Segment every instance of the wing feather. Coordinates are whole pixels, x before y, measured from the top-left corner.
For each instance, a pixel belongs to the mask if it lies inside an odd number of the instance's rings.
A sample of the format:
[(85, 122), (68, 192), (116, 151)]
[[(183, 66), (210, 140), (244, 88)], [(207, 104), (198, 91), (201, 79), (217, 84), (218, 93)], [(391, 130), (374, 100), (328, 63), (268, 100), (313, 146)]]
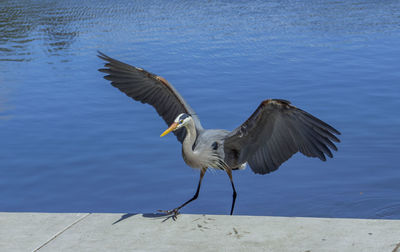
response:
[(234, 167), (247, 162), (255, 173), (264, 174), (274, 171), (294, 154), (299, 151), (303, 154), (309, 157), (317, 157), (323, 161), (327, 160), (325, 156), (333, 157), (331, 149), (337, 151), (337, 147), (332, 143), (341, 141), (333, 134), (340, 135), (340, 132), (333, 128), (333, 127), (308, 113), (290, 104), (290, 102), (285, 100), (272, 99), (263, 101), (253, 114), (240, 126), (228, 134), (224, 141), (225, 161), (229, 166)]
[[(98, 70), (101, 72), (108, 74), (104, 78), (110, 81), (112, 85), (128, 96), (134, 99), (134, 100), (149, 104), (155, 108), (157, 112), (165, 121), (170, 126), (176, 117), (181, 113), (186, 113), (191, 115), (195, 123), (197, 131), (202, 131), (203, 129), (197, 115), (194, 111), (173, 86), (162, 77), (151, 73), (144, 70), (124, 63), (114, 59), (100, 52), (99, 53), (98, 57), (107, 62), (104, 66), (106, 67)], [(187, 131), (183, 128), (174, 132), (180, 142), (182, 143)]]

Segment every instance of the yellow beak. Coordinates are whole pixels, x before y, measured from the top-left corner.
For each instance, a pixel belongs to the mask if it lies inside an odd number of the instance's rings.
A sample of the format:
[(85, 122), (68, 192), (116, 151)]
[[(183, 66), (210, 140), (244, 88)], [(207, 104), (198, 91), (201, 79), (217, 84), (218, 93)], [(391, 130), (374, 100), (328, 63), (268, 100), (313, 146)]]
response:
[(173, 122), (175, 123), (172, 123), (170, 127), (161, 134), (160, 137), (162, 137), (166, 135), (177, 128), (178, 124), (179, 123)]

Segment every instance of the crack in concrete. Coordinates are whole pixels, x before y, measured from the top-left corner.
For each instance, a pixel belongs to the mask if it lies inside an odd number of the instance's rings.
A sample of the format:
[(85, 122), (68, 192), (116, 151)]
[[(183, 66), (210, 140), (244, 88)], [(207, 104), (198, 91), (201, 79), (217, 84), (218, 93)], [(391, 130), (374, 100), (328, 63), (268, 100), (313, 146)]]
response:
[(64, 232), (70, 228), (84, 219), (90, 215), (92, 213), (87, 213), (69, 225), (65, 227), (65, 228), (58, 232), (54, 235), (48, 240), (44, 243), (32, 251), (32, 252), (36, 252), (38, 251), (45, 246), (62, 234)]

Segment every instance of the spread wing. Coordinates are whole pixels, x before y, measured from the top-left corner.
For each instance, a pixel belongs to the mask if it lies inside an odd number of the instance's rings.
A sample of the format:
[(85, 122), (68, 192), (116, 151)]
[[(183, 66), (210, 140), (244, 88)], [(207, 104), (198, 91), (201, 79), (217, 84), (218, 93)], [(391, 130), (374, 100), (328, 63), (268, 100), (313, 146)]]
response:
[[(185, 101), (175, 88), (166, 80), (163, 77), (155, 75), (140, 68), (129, 65), (109, 57), (99, 51), (98, 57), (107, 62), (105, 68), (99, 69), (99, 71), (107, 74), (104, 78), (111, 81), (111, 84), (130, 97), (137, 101), (149, 104), (155, 108), (157, 112), (165, 121), (168, 125), (172, 124), (174, 120), (179, 114), (184, 113), (191, 115), (195, 123), (197, 132), (203, 130), (199, 119), (194, 111)], [(186, 134), (186, 130), (184, 127), (174, 132), (180, 142), (182, 142)]]
[(228, 134), (224, 142), (225, 162), (231, 167), (235, 167), (247, 161), (255, 173), (264, 174), (277, 170), (281, 164), (287, 160), (294, 154), (299, 151), (309, 157), (317, 157), (323, 161), (327, 160), (325, 155), (332, 157), (331, 149), (338, 151), (333, 142), (341, 142), (335, 135), (340, 135), (340, 132), (329, 125), (308, 113), (290, 104), (290, 101), (272, 99), (263, 101), (249, 119), (240, 126)]

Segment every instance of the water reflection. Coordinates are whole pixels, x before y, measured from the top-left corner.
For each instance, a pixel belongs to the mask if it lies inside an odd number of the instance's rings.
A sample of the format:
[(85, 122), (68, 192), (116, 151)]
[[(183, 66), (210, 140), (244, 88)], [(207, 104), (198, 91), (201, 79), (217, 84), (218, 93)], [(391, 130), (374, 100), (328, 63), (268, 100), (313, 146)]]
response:
[(28, 61), (32, 60), (33, 47), (38, 45), (44, 47), (49, 55), (57, 55), (58, 51), (67, 49), (75, 40), (78, 34), (76, 27), (69, 25), (78, 18), (73, 9), (68, 9), (60, 10), (57, 5), (57, 1), (53, 2), (40, 1), (36, 2), (28, 1), (3, 1), (4, 7), (0, 8), (0, 61)]

